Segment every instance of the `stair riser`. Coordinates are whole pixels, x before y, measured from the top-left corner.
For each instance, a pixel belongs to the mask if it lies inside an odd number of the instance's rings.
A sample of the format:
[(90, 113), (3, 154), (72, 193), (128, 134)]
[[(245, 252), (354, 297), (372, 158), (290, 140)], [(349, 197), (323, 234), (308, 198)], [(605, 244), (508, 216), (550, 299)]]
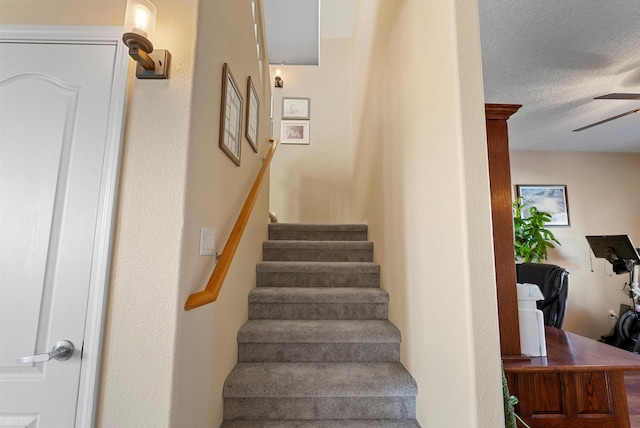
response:
[(328, 248), (324, 249), (286, 248), (263, 248), (263, 261), (313, 261), (336, 262), (373, 262), (373, 250), (369, 249), (334, 249)]
[(232, 398), (226, 397), (224, 401), (224, 410), (225, 420), (307, 420), (342, 419), (415, 419), (415, 397), (409, 397), (283, 397), (261, 398)]
[(269, 240), (294, 240), (317, 241), (367, 241), (367, 231), (334, 231), (292, 230), (269, 230)]
[(240, 343), (238, 351), (238, 362), (244, 362), (399, 362), (400, 348), (399, 343)]
[(369, 287), (376, 288), (380, 287), (380, 277), (379, 273), (315, 273), (289, 272), (257, 272), (257, 286), (260, 287)]
[(231, 421), (223, 422), (220, 428), (421, 428), (416, 420), (403, 420), (399, 421), (381, 420), (334, 420), (312, 421), (290, 420), (292, 421)]
[(296, 319), (303, 320), (386, 320), (388, 317), (388, 303), (343, 303), (249, 303), (249, 319), (283, 319), (292, 320)]

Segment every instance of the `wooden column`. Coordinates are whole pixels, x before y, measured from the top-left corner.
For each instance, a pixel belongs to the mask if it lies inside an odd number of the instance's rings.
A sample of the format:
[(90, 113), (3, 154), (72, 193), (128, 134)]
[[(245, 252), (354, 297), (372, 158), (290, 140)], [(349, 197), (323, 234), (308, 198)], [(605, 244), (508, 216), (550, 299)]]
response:
[(511, 189), (510, 164), (507, 121), (522, 105), (508, 104), (485, 104), (486, 128), (487, 138), (494, 247), (498, 311), (501, 353), (503, 357), (521, 356), (518, 310), (517, 305), (515, 261), (514, 254), (514, 238)]

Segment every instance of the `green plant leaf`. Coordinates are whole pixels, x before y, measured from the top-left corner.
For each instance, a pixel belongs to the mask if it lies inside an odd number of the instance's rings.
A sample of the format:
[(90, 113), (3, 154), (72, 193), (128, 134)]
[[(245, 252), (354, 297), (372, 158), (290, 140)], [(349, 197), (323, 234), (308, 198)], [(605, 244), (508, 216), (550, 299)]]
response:
[[(514, 253), (517, 258), (529, 262), (539, 262), (548, 258), (548, 250), (555, 248), (552, 242), (561, 245), (550, 230), (544, 226), (551, 221), (552, 217), (550, 213), (538, 210), (536, 206), (527, 206), (522, 197), (518, 197), (512, 204), (514, 225)], [(527, 217), (522, 216), (528, 211)]]

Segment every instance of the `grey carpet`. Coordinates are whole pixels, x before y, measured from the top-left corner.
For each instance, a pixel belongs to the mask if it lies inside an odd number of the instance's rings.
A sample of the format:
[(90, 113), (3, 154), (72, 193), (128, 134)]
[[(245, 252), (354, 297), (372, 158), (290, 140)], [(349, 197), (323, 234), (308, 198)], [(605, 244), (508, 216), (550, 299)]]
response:
[(373, 262), (373, 243), (366, 241), (307, 241), (282, 240), (278, 241), (267, 241), (263, 243), (263, 261), (308, 261), (331, 262)]
[(373, 262), (373, 244), (367, 240), (367, 225), (317, 225), (273, 224), (269, 226), (270, 240), (263, 244), (263, 262), (256, 267), (257, 286), (249, 295), (249, 320), (238, 332), (238, 363), (226, 380), (224, 387), (224, 428), (326, 428), (333, 427), (356, 428), (392, 428), (419, 427), (415, 414), (416, 383), (400, 362), (400, 332), (388, 320), (389, 294), (380, 288), (380, 266)]
[(318, 224), (291, 224), (282, 223), (269, 225), (269, 240), (294, 240), (317, 241), (331, 241), (335, 240), (346, 241), (366, 241), (368, 230), (367, 225), (361, 224), (334, 225)]
[(335, 420), (313, 421), (291, 420), (289, 421), (227, 421), (222, 424), (220, 428), (416, 428), (421, 426), (414, 420), (393, 421), (391, 420)]
[(266, 261), (256, 266), (257, 286), (264, 287), (380, 287), (380, 266), (370, 262), (317, 262), (309, 261), (305, 262), (279, 261)]

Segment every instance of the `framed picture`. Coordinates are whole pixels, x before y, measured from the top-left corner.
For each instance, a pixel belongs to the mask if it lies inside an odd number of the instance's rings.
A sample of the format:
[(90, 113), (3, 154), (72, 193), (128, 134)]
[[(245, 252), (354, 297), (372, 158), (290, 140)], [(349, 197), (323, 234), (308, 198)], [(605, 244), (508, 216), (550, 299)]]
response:
[[(566, 185), (516, 185), (517, 195), (522, 198), (526, 204), (535, 206), (538, 210), (549, 212), (552, 216), (551, 221), (546, 226), (569, 226), (569, 212)], [(525, 211), (524, 215), (527, 215)]]
[(299, 119), (306, 120), (310, 119), (310, 98), (282, 98), (282, 119)]
[(251, 146), (256, 154), (258, 151), (258, 129), (259, 107), (260, 103), (259, 98), (252, 81), (252, 79), (249, 75), (247, 85), (247, 95), (248, 101), (247, 101), (246, 124), (245, 128), (246, 130), (246, 136)]
[(243, 100), (229, 66), (226, 62), (223, 68), (223, 73), (221, 110), (219, 146), (231, 159), (236, 165), (240, 166), (240, 159), (242, 132), (241, 134), (243, 108), (242, 107)]
[(310, 144), (309, 135), (309, 129), (310, 121), (295, 121), (283, 120), (281, 123), (281, 142), (285, 144)]

